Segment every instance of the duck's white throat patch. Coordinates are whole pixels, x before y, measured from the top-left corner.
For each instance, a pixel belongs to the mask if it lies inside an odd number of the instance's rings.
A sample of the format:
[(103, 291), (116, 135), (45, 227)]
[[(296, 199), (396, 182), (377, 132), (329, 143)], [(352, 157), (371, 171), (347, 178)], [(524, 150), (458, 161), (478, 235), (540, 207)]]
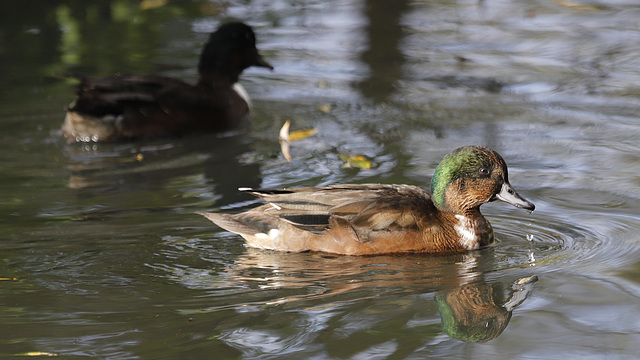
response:
[(461, 245), (468, 250), (475, 250), (479, 248), (479, 239), (475, 229), (474, 222), (470, 219), (462, 215), (454, 215), (458, 221), (454, 228), (459, 236), (459, 240)]
[(237, 82), (233, 84), (233, 88), (236, 93), (243, 99), (244, 99), (250, 109), (252, 108), (252, 104), (248, 94), (247, 92), (241, 84)]

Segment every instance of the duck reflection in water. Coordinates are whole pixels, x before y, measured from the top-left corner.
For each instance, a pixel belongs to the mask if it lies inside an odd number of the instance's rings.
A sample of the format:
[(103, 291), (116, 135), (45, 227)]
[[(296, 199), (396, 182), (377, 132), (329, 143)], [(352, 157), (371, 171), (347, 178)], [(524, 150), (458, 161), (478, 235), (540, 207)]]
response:
[[(219, 274), (215, 283), (207, 285), (215, 288), (216, 298), (222, 300), (221, 305), (209, 307), (208, 311), (231, 309), (246, 311), (251, 308), (261, 309), (267, 306), (281, 306), (287, 304), (288, 309), (313, 307), (320, 299), (323, 309), (335, 304), (344, 304), (344, 299), (353, 304), (353, 308), (337, 307), (330, 317), (321, 319), (331, 324), (339, 323), (344, 311), (352, 316), (358, 306), (353, 299), (365, 300), (374, 297), (381, 307), (387, 300), (395, 304), (392, 316), (414, 322), (418, 314), (430, 309), (440, 312), (444, 332), (452, 338), (468, 342), (486, 342), (499, 336), (507, 327), (514, 309), (525, 301), (536, 280), (535, 276), (524, 277), (510, 285), (510, 281), (486, 283), (483, 272), (493, 269), (493, 248), (464, 254), (415, 256), (397, 256), (347, 257), (316, 253), (284, 253), (251, 248), (247, 248), (246, 252)], [(410, 324), (400, 321), (393, 321), (399, 333)], [(378, 314), (373, 322), (388, 324), (383, 313), (372, 312)], [(432, 328), (427, 325), (422, 331), (425, 337), (435, 335)], [(239, 295), (251, 302), (230, 302)], [(506, 302), (503, 290), (509, 286), (511, 290)], [(373, 331), (374, 324), (368, 323), (366, 331)], [(424, 298), (434, 298), (435, 302), (425, 302)], [(398, 296), (404, 299), (398, 307)], [(386, 327), (383, 331), (395, 331)], [(183, 279), (191, 284), (192, 279)]]
[(505, 330), (511, 318), (513, 310), (525, 300), (533, 288), (533, 283), (537, 281), (537, 276), (529, 276), (515, 281), (512, 286), (512, 293), (507, 300), (503, 301), (504, 293), (500, 285), (489, 284), (482, 281), (469, 283), (454, 289), (440, 293), (436, 295), (436, 302), (442, 321), (442, 328), (450, 337), (467, 342), (483, 343), (496, 338)]
[[(238, 176), (257, 187), (262, 181), (259, 164), (252, 162), (239, 162), (237, 159), (252, 151), (252, 145), (242, 133), (229, 135), (207, 134), (180, 139), (162, 140), (140, 144), (68, 144), (64, 152), (66, 167), (69, 173), (68, 188), (73, 190), (74, 196), (82, 200), (97, 198), (101, 205), (78, 209), (73, 220), (103, 220), (134, 213), (158, 212), (153, 221), (164, 221), (157, 217), (172, 213), (172, 208), (185, 207), (201, 201), (211, 204), (219, 201), (233, 204), (247, 199), (236, 191)], [(151, 203), (148, 197), (150, 190), (155, 194)], [(140, 223), (149, 224), (150, 219), (145, 217)]]

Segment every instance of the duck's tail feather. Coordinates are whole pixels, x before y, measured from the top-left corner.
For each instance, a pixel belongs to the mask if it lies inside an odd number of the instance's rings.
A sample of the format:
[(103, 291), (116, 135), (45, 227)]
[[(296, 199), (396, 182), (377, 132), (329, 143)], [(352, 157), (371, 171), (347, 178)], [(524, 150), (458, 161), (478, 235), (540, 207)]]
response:
[(197, 213), (205, 217), (220, 227), (228, 231), (242, 235), (252, 235), (256, 233), (262, 232), (265, 230), (251, 225), (257, 225), (255, 224), (249, 224), (238, 219), (237, 216), (231, 214), (217, 213), (211, 213), (199, 212)]
[[(275, 250), (295, 252), (309, 251), (308, 241), (313, 235), (321, 232), (321, 229), (316, 229), (317, 226), (311, 225), (300, 225), (291, 223), (288, 221), (277, 218), (249, 212), (234, 215), (230, 214), (212, 213), (205, 213), (201, 212), (197, 214), (202, 215), (222, 228), (231, 232), (236, 233), (245, 238), (247, 247)], [(303, 226), (305, 231), (301, 232), (291, 230)]]

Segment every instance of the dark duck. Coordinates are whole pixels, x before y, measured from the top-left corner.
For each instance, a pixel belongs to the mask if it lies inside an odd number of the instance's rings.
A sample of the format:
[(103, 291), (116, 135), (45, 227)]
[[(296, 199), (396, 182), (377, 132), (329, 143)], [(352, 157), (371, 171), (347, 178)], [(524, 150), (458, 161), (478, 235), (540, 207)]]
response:
[(107, 78), (81, 78), (77, 90), (77, 97), (68, 108), (62, 130), (65, 137), (70, 141), (90, 142), (105, 141), (124, 141), (181, 136), (186, 134), (224, 131), (236, 127), (249, 112), (249, 99), (238, 82), (240, 74), (247, 68), (253, 66), (274, 69), (258, 52), (254, 33), (250, 26), (237, 22), (222, 24), (210, 37), (202, 52), (198, 66), (199, 78), (196, 85), (190, 85), (180, 80), (154, 75), (118, 75)]

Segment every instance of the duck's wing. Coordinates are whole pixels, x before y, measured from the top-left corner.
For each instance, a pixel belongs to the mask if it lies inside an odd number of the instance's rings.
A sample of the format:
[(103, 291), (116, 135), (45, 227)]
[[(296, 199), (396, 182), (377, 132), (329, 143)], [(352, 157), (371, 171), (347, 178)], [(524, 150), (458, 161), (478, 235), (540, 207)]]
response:
[(379, 231), (416, 231), (434, 213), (435, 209), (428, 192), (416, 186), (404, 185), (355, 184), (351, 185), (341, 185), (313, 188), (301, 188), (280, 190), (260, 189), (262, 190), (242, 189), (263, 199), (272, 206), (262, 210), (266, 215), (278, 217), (301, 229), (316, 232), (321, 232), (338, 223), (351, 226), (359, 236), (359, 241), (368, 241), (372, 232)]
[(301, 188), (280, 190), (262, 189), (240, 189), (266, 200), (267, 204), (239, 214), (200, 213), (210, 220), (226, 230), (237, 233), (246, 238), (248, 246), (274, 250), (298, 252), (311, 250), (333, 253), (357, 255), (420, 251), (427, 251), (419, 231), (433, 223), (433, 214), (437, 212), (427, 192), (415, 186), (365, 184), (363, 185), (342, 185), (314, 188)]
[(160, 76), (120, 75), (106, 78), (89, 78), (79, 77), (80, 82), (76, 89), (77, 99), (67, 110), (95, 116), (116, 115), (121, 115), (126, 107), (144, 107), (157, 106), (158, 95), (170, 88), (180, 87), (188, 88), (187, 84), (178, 80)]

